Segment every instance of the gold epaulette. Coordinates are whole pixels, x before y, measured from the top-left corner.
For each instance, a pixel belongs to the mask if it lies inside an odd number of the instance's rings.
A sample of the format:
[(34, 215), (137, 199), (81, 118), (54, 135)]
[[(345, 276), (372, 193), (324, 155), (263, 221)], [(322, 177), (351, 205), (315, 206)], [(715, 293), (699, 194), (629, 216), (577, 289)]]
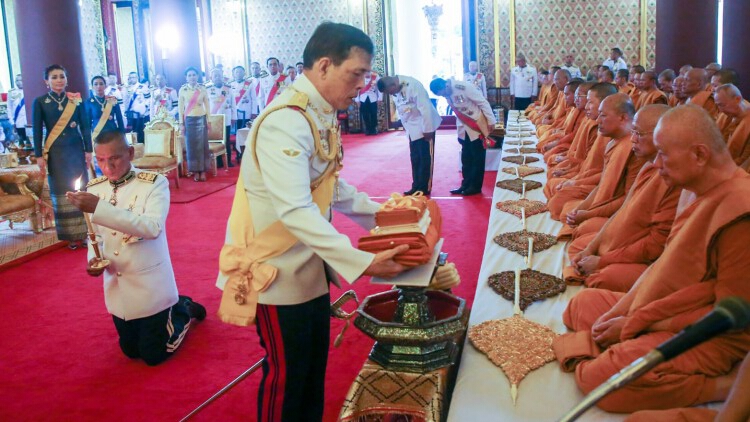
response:
[(159, 175), (160, 174), (156, 173), (144, 171), (137, 174), (137, 180), (153, 184), (156, 180)]
[(102, 176), (91, 180), (87, 183), (87, 187), (90, 187), (106, 181), (109, 179), (105, 176)]

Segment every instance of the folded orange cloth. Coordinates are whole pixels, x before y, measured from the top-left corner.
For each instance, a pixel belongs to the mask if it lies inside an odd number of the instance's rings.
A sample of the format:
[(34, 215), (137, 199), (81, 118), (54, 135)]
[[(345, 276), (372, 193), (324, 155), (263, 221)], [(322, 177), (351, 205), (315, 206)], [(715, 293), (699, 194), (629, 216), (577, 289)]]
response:
[(423, 196), (419, 193), (414, 195), (404, 196), (394, 192), (386, 202), (382, 204), (380, 210), (376, 212), (375, 217), (376, 224), (379, 226), (387, 226), (407, 224), (418, 223), (427, 208), (427, 204), (428, 198)]

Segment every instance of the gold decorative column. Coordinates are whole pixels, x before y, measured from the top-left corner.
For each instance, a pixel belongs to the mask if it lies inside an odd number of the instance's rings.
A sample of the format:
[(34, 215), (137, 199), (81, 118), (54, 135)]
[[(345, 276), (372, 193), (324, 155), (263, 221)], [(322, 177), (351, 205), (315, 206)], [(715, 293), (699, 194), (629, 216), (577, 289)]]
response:
[(647, 56), (648, 38), (648, 0), (640, 0), (640, 64), (647, 67), (648, 55)]
[(515, 0), (509, 0), (509, 10), (510, 32), (510, 68), (515, 67), (516, 49), (516, 35), (515, 12), (516, 9), (515, 4)]
[(500, 33), (498, 16), (499, 14), (499, 7), (498, 3), (502, 0), (493, 0), (493, 4), (494, 38), (494, 55), (493, 60), (495, 63), (495, 86), (501, 86), (500, 71), (500, 63), (499, 59), (500, 47)]

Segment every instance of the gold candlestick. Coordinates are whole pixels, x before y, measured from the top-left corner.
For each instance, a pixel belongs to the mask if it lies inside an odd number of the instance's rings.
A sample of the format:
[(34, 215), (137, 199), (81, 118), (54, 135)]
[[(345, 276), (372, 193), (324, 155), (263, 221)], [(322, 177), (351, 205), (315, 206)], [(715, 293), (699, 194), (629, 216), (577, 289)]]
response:
[[(95, 254), (96, 260), (91, 266), (96, 269), (100, 269), (105, 268), (109, 266), (111, 262), (108, 260), (103, 258), (96, 239), (96, 235), (91, 220), (89, 213), (83, 212), (84, 219), (87, 226), (87, 230), (90, 243), (93, 249)], [(80, 192), (80, 188), (81, 178), (76, 180), (75, 187), (76, 192)]]

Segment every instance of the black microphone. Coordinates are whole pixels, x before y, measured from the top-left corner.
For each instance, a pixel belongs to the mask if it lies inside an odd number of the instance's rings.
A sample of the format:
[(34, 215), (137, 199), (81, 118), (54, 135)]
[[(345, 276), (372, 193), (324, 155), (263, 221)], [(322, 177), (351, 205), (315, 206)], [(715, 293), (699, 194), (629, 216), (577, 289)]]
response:
[(621, 370), (588, 394), (583, 400), (559, 420), (563, 422), (574, 421), (586, 411), (609, 393), (638, 378), (659, 364), (672, 358), (701, 343), (729, 330), (741, 330), (750, 325), (750, 304), (741, 298), (736, 296), (722, 299), (711, 312), (695, 323), (688, 326), (683, 330), (648, 353)]
[(656, 348), (663, 356), (665, 361), (669, 360), (687, 350), (726, 331), (743, 329), (750, 324), (750, 304), (738, 297), (727, 297), (719, 302), (714, 310), (695, 323), (687, 327), (679, 333)]

